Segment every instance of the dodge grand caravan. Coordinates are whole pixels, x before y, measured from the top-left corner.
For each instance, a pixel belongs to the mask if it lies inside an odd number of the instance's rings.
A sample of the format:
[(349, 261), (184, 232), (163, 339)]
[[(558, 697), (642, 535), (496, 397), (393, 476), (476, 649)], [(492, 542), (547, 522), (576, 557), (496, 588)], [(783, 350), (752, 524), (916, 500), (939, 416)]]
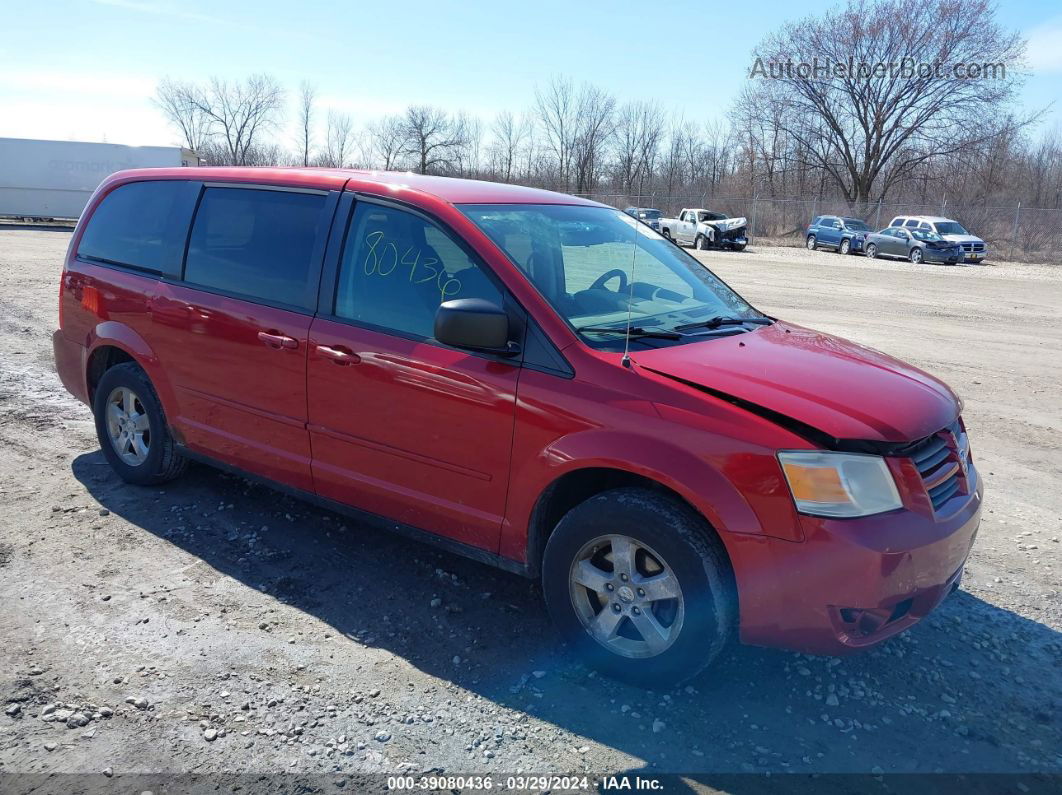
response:
[(688, 677), (709, 663), (732, 634), (746, 643), (838, 654), (877, 644), (919, 621), (957, 586), (979, 523), (982, 492), (956, 395), (940, 381), (883, 353), (761, 313), (691, 256), (627, 214), (580, 198), (514, 186), (404, 174), (306, 169), (183, 168), (118, 172), (98, 187), (72, 237), (62, 279), (55, 359), (65, 388), (93, 408), (102, 453), (120, 477), (133, 484), (158, 484), (177, 476), (191, 458), (243, 473), (327, 506), (541, 581), (548, 609), (563, 636), (592, 663), (619, 677), (660, 685)]

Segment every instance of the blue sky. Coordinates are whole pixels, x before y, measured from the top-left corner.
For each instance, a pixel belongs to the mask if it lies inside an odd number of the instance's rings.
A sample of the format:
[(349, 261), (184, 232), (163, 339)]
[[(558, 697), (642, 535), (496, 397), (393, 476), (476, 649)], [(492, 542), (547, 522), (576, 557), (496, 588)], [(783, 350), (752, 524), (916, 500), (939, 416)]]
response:
[[(673, 1), (661, 4), (620, 0), (554, 0), (435, 2), (420, 0), (334, 2), (262, 0), (203, 3), (192, 0), (53, 0), (18, 4), (18, 15), (7, 12), (0, 44), (0, 136), (93, 140), (140, 144), (173, 144), (174, 136), (148, 101), (159, 78), (202, 79), (214, 74), (237, 78), (255, 72), (270, 72), (288, 87), (292, 97), (303, 78), (317, 85), (321, 104), (352, 114), (356, 124), (415, 103), (437, 104), (490, 118), (499, 109), (519, 110), (531, 104), (535, 88), (556, 73), (595, 83), (625, 100), (655, 98), (667, 109), (699, 122), (722, 114), (747, 77), (750, 50), (762, 36), (782, 22), (823, 5), (763, 0), (737, 4)], [(1062, 8), (1056, 0), (1014, 0), (1000, 3), (1000, 19), (1029, 38), (1033, 75), (1024, 94), (1027, 104), (1038, 106), (1057, 101), (1050, 126), (1062, 120)]]

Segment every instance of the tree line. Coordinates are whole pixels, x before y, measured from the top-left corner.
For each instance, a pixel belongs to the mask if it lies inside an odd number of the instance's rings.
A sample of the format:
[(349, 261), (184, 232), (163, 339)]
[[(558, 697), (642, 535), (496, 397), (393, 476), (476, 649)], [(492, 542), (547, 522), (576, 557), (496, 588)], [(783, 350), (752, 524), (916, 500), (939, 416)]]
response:
[(749, 63), (830, 64), (1005, 64), (1005, 74), (986, 79), (959, 79), (946, 70), (910, 69), (910, 73), (824, 75), (795, 69), (770, 79), (752, 76), (724, 114), (707, 123), (668, 111), (652, 98), (622, 102), (604, 88), (557, 75), (538, 87), (523, 109), (501, 109), (491, 120), (433, 105), (411, 105), (400, 113), (367, 120), (321, 106), (315, 86), (304, 81), (294, 93), (294, 138), (291, 134), (290, 99), (284, 87), (269, 75), (254, 75), (240, 82), (217, 78), (201, 83), (164, 79), (158, 86), (154, 102), (181, 137), (181, 143), (215, 165), (296, 165), (401, 170), (520, 183), (568, 192), (626, 197), (646, 204), (654, 197), (795, 197), (842, 201), (855, 213), (863, 213), (878, 200), (933, 203), (948, 195), (966, 204), (1062, 207), (1062, 137), (1057, 126), (1044, 129), (1045, 112), (1022, 110), (1017, 102), (1024, 79), (1024, 41), (1000, 27), (988, 0), (957, 3), (950, 0), (850, 0), (844, 7), (783, 25), (757, 46)]

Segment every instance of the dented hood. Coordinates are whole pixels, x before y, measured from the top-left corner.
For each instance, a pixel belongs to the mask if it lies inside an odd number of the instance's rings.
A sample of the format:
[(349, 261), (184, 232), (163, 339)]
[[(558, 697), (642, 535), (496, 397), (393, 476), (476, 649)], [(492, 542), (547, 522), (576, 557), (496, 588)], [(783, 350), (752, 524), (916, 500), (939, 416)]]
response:
[(634, 353), (631, 358), (640, 366), (734, 402), (775, 419), (787, 418), (836, 440), (864, 440), (872, 442), (902, 443), (920, 439), (953, 423), (959, 412), (958, 400), (948, 385), (918, 369), (877, 351), (835, 336), (781, 322), (750, 332)]

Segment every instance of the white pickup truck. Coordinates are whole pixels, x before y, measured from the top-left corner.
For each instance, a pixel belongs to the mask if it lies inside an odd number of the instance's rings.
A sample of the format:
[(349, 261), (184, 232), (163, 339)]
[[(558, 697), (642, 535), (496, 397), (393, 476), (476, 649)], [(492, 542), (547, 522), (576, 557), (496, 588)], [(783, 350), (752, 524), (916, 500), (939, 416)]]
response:
[(738, 251), (743, 250), (747, 244), (747, 221), (745, 217), (731, 218), (721, 213), (709, 211), (701, 208), (684, 208), (677, 218), (661, 218), (659, 222), (660, 233), (679, 245), (692, 245), (697, 249), (720, 248), (731, 248)]

